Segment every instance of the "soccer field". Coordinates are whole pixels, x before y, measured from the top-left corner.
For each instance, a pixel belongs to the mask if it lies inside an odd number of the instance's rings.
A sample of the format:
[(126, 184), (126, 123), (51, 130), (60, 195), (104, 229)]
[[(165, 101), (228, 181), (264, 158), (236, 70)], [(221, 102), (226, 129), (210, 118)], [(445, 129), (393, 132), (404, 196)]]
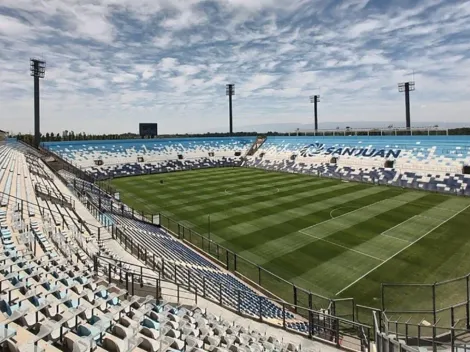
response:
[[(357, 303), (378, 307), (380, 300), (380, 284), (384, 282), (431, 283), (467, 274), (470, 270), (470, 199), (392, 187), (375, 186), (296, 174), (269, 172), (257, 169), (239, 168), (222, 168), (113, 179), (112, 184), (120, 191), (122, 200), (129, 205), (146, 213), (163, 213), (207, 237), (210, 217), (210, 232), (212, 240), (303, 288), (328, 297), (354, 297)], [(418, 305), (423, 298), (407, 296), (409, 303)], [(402, 292), (397, 291), (395, 299), (400, 299)]]

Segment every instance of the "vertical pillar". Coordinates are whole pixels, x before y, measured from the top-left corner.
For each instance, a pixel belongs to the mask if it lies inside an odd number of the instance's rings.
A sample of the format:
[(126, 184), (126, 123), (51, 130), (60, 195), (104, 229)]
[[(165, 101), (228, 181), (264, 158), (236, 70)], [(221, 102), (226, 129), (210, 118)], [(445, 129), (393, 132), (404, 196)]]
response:
[(410, 114), (410, 86), (409, 82), (406, 82), (405, 85), (405, 99), (406, 117), (406, 127), (409, 131), (411, 129)]
[[(34, 139), (34, 144), (36, 148), (38, 148), (40, 144), (40, 97), (39, 78), (38, 76), (34, 76), (34, 132), (35, 130)], [(39, 63), (35, 61), (34, 65), (34, 69), (38, 71), (39, 71)]]
[(233, 119), (232, 102), (232, 90), (230, 86), (229, 91), (229, 111), (230, 135), (233, 135)]
[(315, 130), (315, 134), (318, 130), (318, 111), (317, 109), (318, 97), (316, 94), (314, 97), (314, 116)]

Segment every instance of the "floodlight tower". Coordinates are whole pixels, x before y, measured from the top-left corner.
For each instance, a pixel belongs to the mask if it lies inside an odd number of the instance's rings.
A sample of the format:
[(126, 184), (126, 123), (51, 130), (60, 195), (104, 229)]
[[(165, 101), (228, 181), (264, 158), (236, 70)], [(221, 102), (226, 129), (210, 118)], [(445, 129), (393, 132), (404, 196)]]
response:
[(232, 101), (232, 96), (235, 95), (235, 84), (227, 84), (226, 87), (226, 94), (229, 98), (229, 129), (230, 135), (233, 135), (233, 120)]
[(411, 130), (410, 111), (410, 91), (414, 91), (415, 89), (415, 82), (413, 81), (408, 82), (399, 83), (398, 86), (398, 91), (401, 92), (405, 92), (405, 99), (406, 119), (406, 126), (407, 130)]
[(317, 103), (320, 102), (320, 95), (313, 95), (311, 96), (310, 97), (310, 103), (313, 103), (314, 105), (314, 116), (315, 132), (319, 131), (318, 130), (318, 118)]
[(32, 58), (34, 59), (30, 59), (30, 70), (31, 74), (34, 78), (34, 139), (34, 146), (39, 149), (40, 141), (40, 96), (39, 79), (45, 77), (46, 62), (42, 60), (36, 59)]

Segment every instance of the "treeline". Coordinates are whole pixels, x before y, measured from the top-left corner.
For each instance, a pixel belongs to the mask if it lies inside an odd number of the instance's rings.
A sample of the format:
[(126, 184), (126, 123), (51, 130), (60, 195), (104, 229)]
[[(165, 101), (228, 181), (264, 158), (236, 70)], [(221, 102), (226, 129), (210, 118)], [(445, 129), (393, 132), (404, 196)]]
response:
[[(139, 135), (131, 133), (119, 134), (110, 134), (96, 135), (81, 133), (75, 134), (73, 131), (65, 135), (51, 133), (41, 134), (41, 142), (68, 141), (105, 140), (141, 139), (142, 137)], [(206, 133), (204, 134), (168, 134), (160, 135), (155, 138), (181, 138), (204, 137), (227, 137), (231, 135), (228, 133)], [(30, 134), (18, 134), (16, 138), (28, 143), (33, 142), (34, 136)], [(238, 132), (233, 134), (233, 136), (254, 136), (258, 135), (257, 132)], [(268, 132), (267, 136), (288, 135), (287, 133)]]
[[(98, 140), (113, 140), (130, 139), (139, 138), (141, 137), (134, 134), (103, 134), (99, 135), (82, 133), (75, 134), (72, 130), (68, 135), (64, 135), (51, 133), (41, 134), (41, 142), (68, 141), (75, 141)], [(31, 142), (34, 140), (34, 136), (30, 134), (21, 134), (21, 133), (16, 136), (12, 136), (25, 142)]]
[(470, 128), (455, 128), (457, 129), (453, 129), (449, 130), (449, 134), (452, 135), (470, 135)]
[[(41, 142), (68, 141), (106, 140), (139, 139), (143, 137), (134, 133), (114, 134), (92, 134), (80, 133), (76, 134), (72, 131), (66, 135), (48, 133), (41, 135)], [(231, 135), (228, 133), (205, 133), (203, 134), (168, 134), (160, 135), (155, 138), (181, 138), (204, 137), (227, 137)], [(470, 135), (470, 128), (457, 128), (448, 130), (449, 135)], [(20, 140), (32, 144), (34, 137), (30, 134), (18, 134), (16, 137)], [(232, 135), (234, 136), (255, 136), (260, 135), (254, 131), (252, 132), (237, 132)], [(286, 136), (290, 133), (269, 132), (261, 134), (264, 136)], [(427, 135), (427, 131), (413, 131), (413, 135)], [(373, 135), (380, 135), (380, 132), (371, 129), (370, 134)], [(303, 135), (313, 136), (313, 133), (300, 133)], [(352, 130), (350, 133), (346, 133), (347, 136), (355, 133)], [(367, 132), (362, 132), (358, 135), (367, 135)], [(331, 131), (328, 135), (332, 135)], [(402, 131), (399, 135), (403, 135)], [(292, 136), (294, 133), (290, 132)]]

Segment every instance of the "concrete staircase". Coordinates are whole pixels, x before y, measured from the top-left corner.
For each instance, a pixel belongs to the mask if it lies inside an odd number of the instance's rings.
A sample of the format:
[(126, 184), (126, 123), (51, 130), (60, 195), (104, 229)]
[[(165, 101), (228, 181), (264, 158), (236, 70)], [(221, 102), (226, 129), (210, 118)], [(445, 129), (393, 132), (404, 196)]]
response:
[(257, 150), (261, 147), (266, 140), (268, 138), (265, 136), (258, 136), (256, 140), (246, 154), (245, 157), (247, 156), (251, 156), (255, 154)]

